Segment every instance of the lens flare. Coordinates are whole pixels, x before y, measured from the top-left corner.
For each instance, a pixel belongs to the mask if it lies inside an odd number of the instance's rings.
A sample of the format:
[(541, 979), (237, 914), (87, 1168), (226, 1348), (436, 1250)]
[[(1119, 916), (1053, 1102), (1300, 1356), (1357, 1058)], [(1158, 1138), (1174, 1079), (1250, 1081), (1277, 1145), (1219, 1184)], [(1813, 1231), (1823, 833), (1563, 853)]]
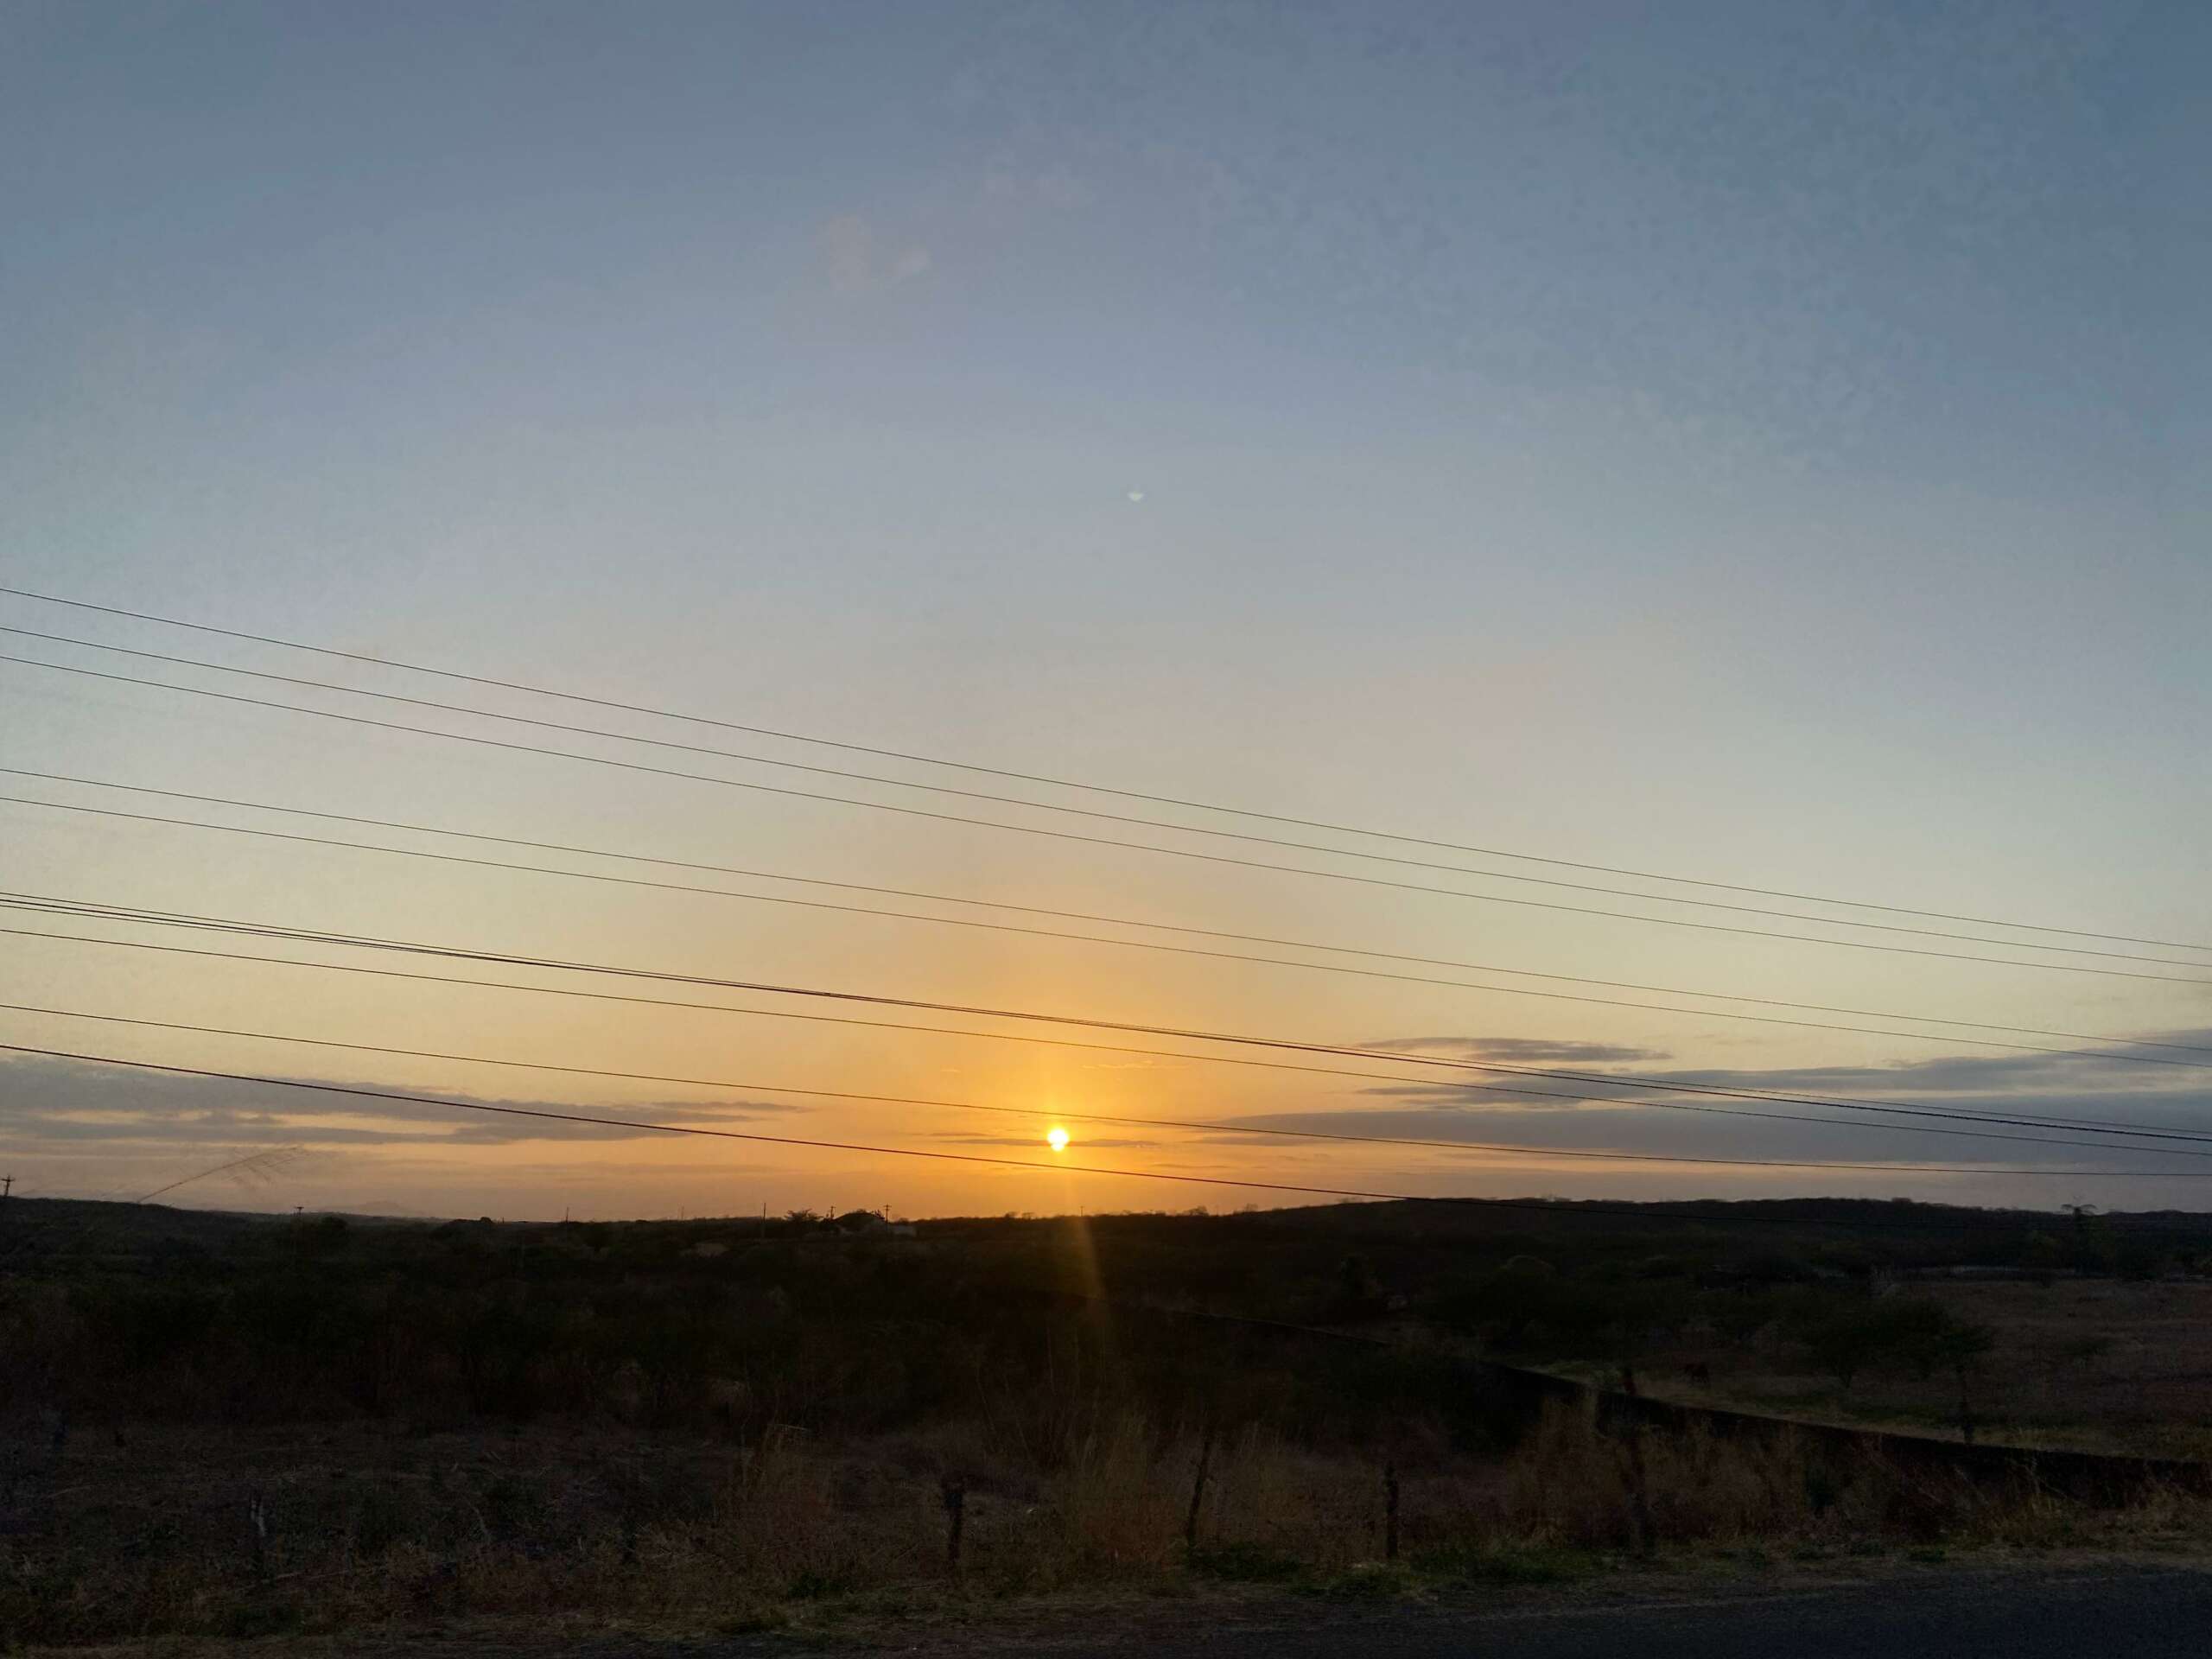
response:
[(1048, 1131), (1046, 1138), (1049, 1145), (1056, 1153), (1065, 1151), (1070, 1142), (1071, 1135), (1065, 1127), (1055, 1126)]

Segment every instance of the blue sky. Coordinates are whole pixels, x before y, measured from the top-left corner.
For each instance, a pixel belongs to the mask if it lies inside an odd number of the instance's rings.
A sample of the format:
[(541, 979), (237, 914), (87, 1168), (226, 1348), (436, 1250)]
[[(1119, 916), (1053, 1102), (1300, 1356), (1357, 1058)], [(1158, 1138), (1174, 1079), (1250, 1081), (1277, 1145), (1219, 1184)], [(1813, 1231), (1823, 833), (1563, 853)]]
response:
[[(2186, 6), (16, 6), (0, 25), (0, 571), (17, 585), (794, 728), (1580, 858), (2183, 938), (2212, 939), (2205, 448), (2205, 16)], [(397, 802), (424, 821), (529, 829), (1033, 899), (1368, 938), (1535, 966), (2125, 1034), (2212, 1026), (2199, 992), (1911, 962), (1212, 879), (844, 817), (478, 764), (0, 664), (6, 749), (27, 765), (349, 810)], [(1605, 1020), (1432, 1004), (762, 924), (734, 939), (690, 918), (194, 852), (147, 833), (64, 833), (32, 809), (0, 809), (10, 845), (54, 889), (474, 926), (480, 935), (1006, 994), (1368, 1039), (1446, 1028), (1497, 1039), (1620, 1036)], [(231, 994), (27, 947), (21, 977), (112, 1005)], [(1700, 1029), (1666, 1034), (1681, 1064), (1796, 1069), (1904, 1058)], [(793, 1074), (923, 1065), (904, 1055), (795, 1045)], [(1307, 1109), (1188, 1079), (1184, 1107)], [(80, 622), (82, 634), (170, 650), (183, 637)], [(461, 1014), (395, 1004), (381, 1035)], [(3, 621), (54, 627), (62, 614), (13, 603)]]

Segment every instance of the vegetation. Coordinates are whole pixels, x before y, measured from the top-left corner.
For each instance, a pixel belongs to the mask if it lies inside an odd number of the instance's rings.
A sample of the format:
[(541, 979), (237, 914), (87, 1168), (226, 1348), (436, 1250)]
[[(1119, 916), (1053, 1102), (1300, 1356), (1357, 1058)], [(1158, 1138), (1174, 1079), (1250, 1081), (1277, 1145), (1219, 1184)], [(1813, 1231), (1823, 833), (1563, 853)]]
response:
[[(2201, 1503), (2173, 1492), (2102, 1516), (2020, 1484), (1943, 1474), (1805, 1436), (1721, 1437), (1701, 1425), (1632, 1431), (1580, 1403), (1484, 1385), (1470, 1355), (1592, 1373), (1660, 1395), (1687, 1370), (1704, 1394), (1792, 1366), (1859, 1399), (1871, 1388), (1934, 1390), (1926, 1429), (1996, 1431), (2017, 1373), (2050, 1388), (2088, 1388), (2125, 1357), (2113, 1334), (2075, 1330), (2031, 1369), (1996, 1360), (2012, 1332), (1961, 1310), (1955, 1285), (1904, 1276), (1969, 1263), (2020, 1267), (2004, 1294), (2063, 1300), (2096, 1287), (2142, 1299), (2192, 1288), (2044, 1261), (2054, 1240), (2141, 1246), (2110, 1217), (2091, 1228), (1887, 1205), (1737, 1206), (1773, 1225), (1429, 1204), (1255, 1214), (925, 1223), (912, 1239), (868, 1230), (859, 1219), (531, 1225), (255, 1218), (15, 1201), (0, 1243), (0, 1642), (314, 1628), (470, 1611), (677, 1612), (709, 1624), (830, 1617), (835, 1608), (912, 1592), (983, 1597), (1106, 1582), (1269, 1585), (1350, 1597), (1577, 1576), (1631, 1549), (1867, 1549), (2196, 1533)], [(2195, 1260), (2201, 1236), (2171, 1217), (2140, 1224), (2162, 1261)], [(1376, 1338), (1349, 1342), (1284, 1328), (1319, 1324)], [(947, 1560), (954, 1489), (963, 1519), (957, 1561)], [(1385, 1469), (1397, 1483), (1400, 1527), (1387, 1524)]]

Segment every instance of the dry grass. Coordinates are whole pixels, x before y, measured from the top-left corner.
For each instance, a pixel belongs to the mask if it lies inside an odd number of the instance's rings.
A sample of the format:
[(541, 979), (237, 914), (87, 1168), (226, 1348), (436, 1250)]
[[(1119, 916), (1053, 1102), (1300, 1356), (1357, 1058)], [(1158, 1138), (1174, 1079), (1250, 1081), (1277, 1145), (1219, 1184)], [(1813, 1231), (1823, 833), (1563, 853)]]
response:
[[(1991, 1326), (1998, 1342), (1977, 1380), (1975, 1406), (1984, 1437), (2025, 1446), (2190, 1459), (2212, 1459), (2212, 1282), (2063, 1280), (2043, 1287), (2025, 1281), (1930, 1283), (1913, 1287), (1960, 1317)], [(1948, 1435), (1955, 1421), (1957, 1387), (1944, 1373), (1923, 1377), (1896, 1365), (1866, 1372), (1847, 1389), (1809, 1369), (1802, 1353), (1777, 1332), (1748, 1346), (1732, 1346), (1715, 1338), (1682, 1342), (1645, 1369), (1645, 1389), (1655, 1395), (1834, 1422), (1883, 1426)], [(1692, 1385), (1680, 1368), (1699, 1362), (1709, 1368), (1710, 1385)]]
[[(1256, 1430), (1227, 1436), (1214, 1448), (1196, 1553), (1183, 1545), (1197, 1441), (1128, 1416), (1105, 1418), (1042, 1467), (976, 1423), (833, 1447), (783, 1431), (746, 1446), (582, 1428), (500, 1434), (181, 1431), (80, 1438), (54, 1459), (16, 1446), (10, 1529), (0, 1541), (0, 1641), (77, 1642), (165, 1634), (235, 1635), (406, 1626), (429, 1618), (506, 1615), (671, 1618), (702, 1628), (751, 1629), (860, 1605), (878, 1610), (952, 1592), (969, 1600), (1122, 1586), (1171, 1588), (1192, 1574), (1377, 1594), (1418, 1584), (1567, 1578), (1633, 1544), (1628, 1459), (1586, 1413), (1554, 1408), (1520, 1448), (1499, 1460), (1442, 1459), (1404, 1477), (1404, 1569), (1380, 1573), (1382, 1492), (1372, 1463), (1295, 1448)], [(2128, 1512), (2093, 1514), (2039, 1495), (1905, 1475), (1865, 1459), (1826, 1462), (1789, 1438), (1762, 1444), (1650, 1433), (1643, 1445), (1655, 1529), (1665, 1550), (1853, 1552), (1944, 1542), (2041, 1548), (2212, 1539), (2212, 1508), (2156, 1492)], [(962, 1574), (947, 1573), (938, 1476), (958, 1469), (969, 1493)], [(257, 1566), (251, 1512), (257, 1494), (270, 1528)]]

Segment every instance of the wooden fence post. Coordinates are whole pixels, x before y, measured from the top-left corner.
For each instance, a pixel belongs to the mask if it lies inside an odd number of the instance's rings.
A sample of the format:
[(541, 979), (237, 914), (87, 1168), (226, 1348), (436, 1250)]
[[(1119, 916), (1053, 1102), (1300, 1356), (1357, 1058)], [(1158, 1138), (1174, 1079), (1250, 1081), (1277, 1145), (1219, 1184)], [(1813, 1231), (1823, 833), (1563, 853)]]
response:
[(1627, 1396), (1626, 1451), (1630, 1482), (1631, 1504), (1638, 1554), (1649, 1554), (1655, 1545), (1642, 1439), (1643, 1422), (1639, 1405), (1640, 1397), (1633, 1365), (1624, 1362), (1619, 1371), (1624, 1393)]
[(251, 1535), (252, 1566), (256, 1580), (264, 1580), (269, 1576), (270, 1564), (268, 1553), (269, 1530), (267, 1509), (264, 1495), (257, 1490), (249, 1497), (248, 1516)]
[(1210, 1414), (1204, 1430), (1186, 1521), (1185, 1534), (1186, 1549), (1195, 1549), (1204, 1496), (1216, 1433), (1216, 1423)]
[(1400, 1541), (1400, 1488), (1395, 1461), (1386, 1462), (1383, 1475), (1385, 1505), (1385, 1560), (1394, 1562), (1398, 1559)]

